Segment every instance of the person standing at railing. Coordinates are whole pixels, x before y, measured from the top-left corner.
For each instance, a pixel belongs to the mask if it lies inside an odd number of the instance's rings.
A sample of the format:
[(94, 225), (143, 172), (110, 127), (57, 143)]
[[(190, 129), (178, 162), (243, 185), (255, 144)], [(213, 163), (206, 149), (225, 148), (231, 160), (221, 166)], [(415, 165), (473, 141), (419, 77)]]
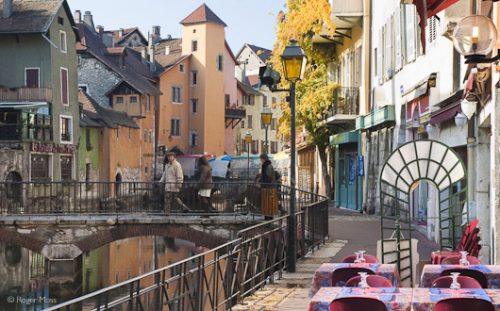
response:
[(199, 189), (198, 194), (203, 210), (210, 212), (216, 211), (212, 208), (210, 199), (211, 197), (211, 193), (213, 186), (212, 169), (207, 160), (204, 156), (198, 159), (198, 166), (200, 174), (199, 185)]
[(261, 168), (259, 180), (261, 191), (261, 209), (263, 214), (267, 217), (272, 217), (277, 214), (278, 206), (277, 190), (275, 176), (275, 172), (271, 162), (266, 154), (260, 154)]
[(166, 156), (168, 161), (165, 167), (164, 171), (160, 180), (160, 183), (165, 183), (165, 211), (167, 214), (170, 213), (172, 205), (178, 200), (180, 200), (178, 196), (181, 190), (184, 177), (182, 168), (181, 164), (177, 161), (173, 152), (168, 152)]

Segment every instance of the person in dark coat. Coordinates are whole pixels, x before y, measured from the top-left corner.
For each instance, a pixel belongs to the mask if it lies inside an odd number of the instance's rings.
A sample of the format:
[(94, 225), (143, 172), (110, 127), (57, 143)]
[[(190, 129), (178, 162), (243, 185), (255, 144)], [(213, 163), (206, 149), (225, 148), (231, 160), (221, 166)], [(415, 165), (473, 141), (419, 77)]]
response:
[(260, 159), (262, 164), (261, 169), (259, 181), (261, 190), (261, 210), (262, 214), (266, 216), (266, 218), (271, 218), (278, 214), (278, 205), (277, 190), (275, 176), (275, 172), (271, 162), (266, 154), (261, 154)]
[(276, 187), (275, 182), (276, 184), (274, 169), (271, 162), (268, 157), (267, 154), (262, 154), (260, 155), (261, 165), (261, 170), (258, 178), (261, 188), (271, 188)]
[(210, 205), (210, 201), (211, 193), (213, 186), (212, 169), (205, 157), (201, 157), (198, 161), (198, 166), (200, 174), (198, 195), (203, 208), (210, 211), (213, 211), (213, 209)]

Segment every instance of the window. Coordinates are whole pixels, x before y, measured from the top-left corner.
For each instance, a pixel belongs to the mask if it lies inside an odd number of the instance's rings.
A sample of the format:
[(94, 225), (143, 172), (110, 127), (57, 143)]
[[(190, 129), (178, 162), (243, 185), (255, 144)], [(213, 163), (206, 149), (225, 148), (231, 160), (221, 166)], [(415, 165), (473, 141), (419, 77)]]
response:
[(269, 144), (271, 144), (271, 153), (273, 153), (273, 154), (278, 152), (278, 143), (275, 141), (273, 141)]
[(218, 71), (223, 71), (223, 56), (219, 54), (217, 57), (216, 62), (216, 66)]
[(190, 142), (189, 142), (191, 147), (196, 147), (198, 144), (198, 135), (196, 131), (190, 131)]
[(150, 112), (149, 111), (151, 110), (151, 106), (150, 97), (148, 96), (146, 96), (146, 111)]
[(259, 152), (259, 140), (253, 140), (252, 143), (251, 153), (254, 154), (258, 154)]
[(66, 53), (67, 51), (67, 47), (66, 32), (62, 31), (60, 31), (60, 48), (61, 52)]
[(252, 120), (253, 122), (252, 117), (252, 115), (248, 115), (247, 118), (247, 125), (249, 129), (252, 129)]
[(91, 139), (91, 133), (89, 128), (86, 128), (86, 150), (88, 151), (92, 150)]
[(276, 130), (277, 126), (277, 120), (276, 118), (272, 118), (271, 123), (271, 130)]
[(38, 68), (26, 68), (25, 71), (25, 84), (27, 88), (39, 88), (40, 86), (40, 69)]
[(193, 113), (193, 114), (197, 112), (198, 99), (191, 99), (191, 113)]
[(50, 179), (49, 168), (50, 170), (50, 156), (45, 154), (32, 154), (31, 157), (31, 180), (35, 181), (46, 180)]
[(64, 18), (62, 17), (58, 17), (58, 22), (60, 25), (64, 25)]
[(61, 116), (60, 119), (61, 138), (61, 142), (71, 143), (72, 141), (72, 117)]
[(268, 106), (267, 101), (267, 96), (263, 96), (263, 107), (267, 107)]
[(195, 40), (193, 40), (192, 43), (192, 52), (196, 52), (198, 49), (198, 42)]
[(72, 178), (72, 157), (70, 156), (61, 156), (60, 159), (61, 176), (61, 180), (71, 180)]
[(171, 119), (171, 136), (180, 136), (180, 119)]
[(272, 99), (272, 104), (273, 106), (277, 104), (277, 98), (273, 96)]
[(196, 71), (191, 71), (191, 86), (194, 86), (198, 84), (198, 74), (197, 76), (198, 72)]
[(88, 87), (88, 85), (84, 84), (79, 84), (78, 87), (80, 89), (84, 92), (90, 95)]
[(249, 98), (249, 105), (255, 105), (255, 97), (254, 95), (250, 95)]
[(61, 68), (60, 71), (61, 92), (61, 103), (64, 105), (69, 105), (69, 97), (68, 78), (68, 70), (65, 68)]
[(228, 106), (230, 105), (230, 94), (225, 94), (225, 105)]
[(177, 103), (182, 103), (181, 90), (181, 88), (179, 87), (172, 87), (172, 102)]
[(405, 41), (405, 53), (406, 51), (405, 63), (408, 63), (414, 61), (416, 57), (416, 47), (417, 35), (416, 31), (417, 27), (416, 16), (416, 9), (414, 5), (404, 5), (405, 13), (405, 34), (406, 32)]
[(91, 173), (91, 165), (90, 163), (86, 163), (85, 168), (85, 181), (86, 183), (90, 182), (91, 176), (90, 177)]
[(437, 39), (437, 33), (438, 23), (439, 23), (436, 17), (434, 16), (430, 18), (429, 17), (427, 26), (428, 36), (427, 34), (428, 42), (429, 44), (433, 42)]
[(116, 96), (115, 99), (115, 104), (122, 104), (124, 103), (124, 99), (123, 96)]
[(42, 113), (34, 114), (28, 114), (29, 125), (30, 129), (28, 130), (28, 134), (29, 138), (36, 140), (44, 141), (48, 141), (52, 140), (52, 120), (47, 110), (46, 114), (40, 114)]
[(129, 101), (131, 104), (136, 104), (138, 101), (138, 97), (136, 96), (130, 96)]
[(179, 64), (179, 72), (184, 72), (184, 64)]

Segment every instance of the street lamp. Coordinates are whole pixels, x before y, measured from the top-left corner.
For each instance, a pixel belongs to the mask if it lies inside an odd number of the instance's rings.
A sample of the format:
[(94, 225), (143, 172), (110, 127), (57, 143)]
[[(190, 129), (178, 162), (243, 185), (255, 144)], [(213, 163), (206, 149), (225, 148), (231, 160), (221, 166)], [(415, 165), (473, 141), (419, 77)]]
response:
[(290, 197), (290, 212), (288, 226), (288, 272), (295, 272), (296, 268), (296, 182), (296, 127), (295, 120), (296, 116), (295, 97), (295, 85), (297, 81), (301, 80), (306, 67), (307, 59), (302, 49), (295, 40), (290, 40), (290, 44), (285, 49), (281, 57), (283, 65), (285, 79), (290, 82), (290, 99), (291, 121), (291, 151), (290, 186), (291, 190)]
[(499, 55), (493, 58), (485, 58), (493, 49), (497, 40), (497, 30), (491, 19), (486, 16), (480, 15), (472, 15), (464, 18), (457, 23), (453, 35), (453, 42), (456, 50), (466, 58), (466, 63), (489, 63), (494, 62), (500, 59)]
[(264, 125), (265, 129), (265, 148), (264, 153), (267, 154), (269, 153), (268, 132), (268, 130), (270, 123), (271, 125), (273, 113), (269, 107), (264, 107), (261, 113), (261, 123)]
[(247, 131), (244, 138), (245, 142), (247, 145), (247, 180), (250, 179), (250, 146), (252, 142), (252, 136), (250, 132), (248, 131)]

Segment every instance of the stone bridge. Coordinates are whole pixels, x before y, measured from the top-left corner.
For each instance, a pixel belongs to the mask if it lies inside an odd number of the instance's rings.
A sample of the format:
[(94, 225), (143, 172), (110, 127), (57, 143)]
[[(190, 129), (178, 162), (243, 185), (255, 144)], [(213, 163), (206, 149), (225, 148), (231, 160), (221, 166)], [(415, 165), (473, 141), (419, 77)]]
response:
[(173, 216), (129, 214), (128, 215), (60, 216), (51, 215), (45, 216), (40, 215), (34, 216), (23, 215), (7, 216), (0, 216), (0, 242), (25, 248), (40, 253), (50, 260), (70, 260), (78, 257), (84, 252), (90, 251), (114, 241), (133, 237), (146, 236), (160, 236), (183, 239), (208, 248), (213, 248), (236, 237), (238, 231), (244, 228), (263, 221), (264, 217), (249, 215), (215, 216), (209, 217), (183, 215)]

